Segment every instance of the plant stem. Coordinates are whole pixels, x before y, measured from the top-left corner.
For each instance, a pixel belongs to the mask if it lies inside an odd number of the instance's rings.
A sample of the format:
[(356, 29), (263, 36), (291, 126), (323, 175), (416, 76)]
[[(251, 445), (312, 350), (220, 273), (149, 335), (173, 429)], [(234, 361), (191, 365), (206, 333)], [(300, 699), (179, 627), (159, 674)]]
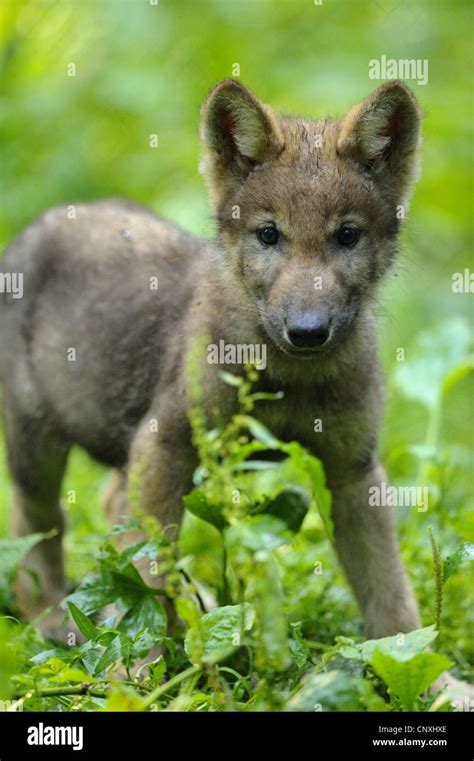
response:
[(326, 644), (313, 641), (306, 641), (306, 643), (311, 649), (326, 650), (330, 650), (334, 647), (332, 645), (328, 645)]
[(428, 527), (432, 551), (436, 594), (435, 607), (435, 625), (438, 632), (439, 633), (441, 629), (441, 620), (443, 604), (443, 565), (438, 545), (436, 541), (432, 527)]
[(167, 692), (183, 682), (185, 680), (198, 674), (203, 670), (201, 666), (192, 666), (171, 678), (168, 682), (155, 688), (143, 701), (141, 709), (142, 711), (146, 711), (154, 702)]
[(15, 699), (37, 696), (35, 697), (49, 697), (65, 695), (87, 695), (93, 697), (105, 698), (107, 693), (105, 689), (96, 689), (91, 683), (83, 683), (81, 684), (72, 686), (54, 687), (46, 687), (39, 689), (33, 688), (22, 693), (15, 693)]

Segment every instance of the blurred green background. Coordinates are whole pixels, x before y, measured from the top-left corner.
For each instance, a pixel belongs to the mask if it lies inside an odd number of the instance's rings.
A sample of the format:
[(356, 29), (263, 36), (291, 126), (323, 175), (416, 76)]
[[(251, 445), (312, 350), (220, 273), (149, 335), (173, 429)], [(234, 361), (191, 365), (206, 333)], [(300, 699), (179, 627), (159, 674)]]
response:
[[(452, 274), (472, 266), (472, 188), (468, 181), (472, 163), (472, 3), (460, 1), (324, 0), (321, 5), (311, 0), (157, 0), (27, 0), (3, 0), (1, 30), (1, 202), (0, 243), (2, 250), (22, 227), (51, 205), (116, 195), (128, 196), (200, 234), (213, 233), (205, 188), (197, 169), (199, 108), (212, 84), (234, 74), (238, 63), (241, 80), (278, 111), (317, 117), (326, 115), (338, 117), (379, 84), (368, 78), (368, 61), (373, 58), (428, 59), (430, 79), (425, 87), (410, 81), (425, 114), (423, 169), (403, 235), (398, 277), (389, 281), (380, 299), (380, 349), (388, 379), (393, 378), (398, 347), (403, 347), (409, 360), (417, 350), (412, 342), (420, 332), (431, 331), (431, 349), (436, 355), (438, 332), (450, 319), (472, 317), (472, 295), (452, 293)], [(473, 403), (471, 379), (467, 375), (446, 399), (440, 431), (440, 445), (458, 453), (463, 466), (454, 472), (446, 507), (458, 536), (472, 540), (473, 522), (467, 499), (468, 489)], [(105, 526), (94, 505), (108, 474), (77, 452), (68, 471), (68, 487), (77, 491), (77, 503), (71, 505), (70, 572), (76, 576), (87, 563), (88, 551)], [(422, 404), (402, 398), (389, 379), (382, 451), (385, 460), (399, 447), (423, 440), (428, 416)], [(0, 477), (0, 535), (6, 533), (9, 484), (2, 455)], [(150, 134), (158, 134), (158, 148), (149, 147)], [(75, 64), (75, 76), (68, 76), (71, 64)], [(422, 362), (420, 374), (431, 372)], [(456, 328), (450, 334), (456, 342)]]

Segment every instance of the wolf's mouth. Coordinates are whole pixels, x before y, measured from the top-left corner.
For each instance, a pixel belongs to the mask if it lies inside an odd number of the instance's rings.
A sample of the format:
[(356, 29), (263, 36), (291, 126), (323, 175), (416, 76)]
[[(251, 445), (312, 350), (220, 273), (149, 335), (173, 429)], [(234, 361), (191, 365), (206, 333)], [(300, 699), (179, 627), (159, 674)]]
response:
[(285, 354), (285, 355), (298, 360), (311, 360), (317, 357), (330, 352), (335, 346), (332, 335), (324, 345), (310, 348), (297, 348), (282, 336), (276, 336), (274, 331), (266, 327), (266, 332), (269, 337), (278, 350)]
[(327, 353), (333, 348), (333, 344), (331, 340), (328, 340), (323, 346), (311, 348), (298, 348), (282, 343), (278, 344), (278, 348), (287, 355), (297, 359), (308, 360), (312, 359), (319, 355)]

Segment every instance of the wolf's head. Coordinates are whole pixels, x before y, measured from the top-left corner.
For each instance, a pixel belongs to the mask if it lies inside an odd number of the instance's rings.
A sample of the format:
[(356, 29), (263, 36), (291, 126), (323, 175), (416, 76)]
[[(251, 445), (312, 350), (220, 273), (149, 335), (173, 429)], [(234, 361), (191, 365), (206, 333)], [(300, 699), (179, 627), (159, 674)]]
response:
[(395, 255), (397, 231), (406, 211), (410, 188), (416, 172), (420, 130), (420, 111), (409, 87), (398, 81), (385, 83), (361, 103), (353, 107), (342, 121), (312, 121), (294, 117), (278, 117), (238, 81), (224, 80), (212, 90), (202, 111), (203, 172), (207, 180), (222, 247), (223, 267), (232, 271), (235, 288), (240, 288), (243, 307), (257, 311), (264, 331), (284, 353), (303, 358), (330, 350), (349, 338), (351, 329)]

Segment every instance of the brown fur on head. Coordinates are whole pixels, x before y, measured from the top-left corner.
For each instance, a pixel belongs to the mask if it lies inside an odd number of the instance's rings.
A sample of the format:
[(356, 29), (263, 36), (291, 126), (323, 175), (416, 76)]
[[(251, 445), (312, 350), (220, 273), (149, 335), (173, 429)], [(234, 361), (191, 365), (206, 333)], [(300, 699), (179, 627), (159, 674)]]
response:
[[(202, 170), (206, 178), (224, 252), (222, 266), (234, 271), (236, 288), (239, 283), (241, 304), (258, 314), (263, 332), (287, 355), (306, 358), (333, 348), (348, 338), (358, 315), (365, 310), (376, 285), (395, 257), (401, 207), (405, 208), (416, 171), (420, 131), (420, 112), (412, 91), (400, 81), (383, 84), (363, 102), (353, 107), (342, 121), (314, 121), (291, 117), (277, 117), (238, 81), (224, 80), (212, 90), (202, 110), (201, 136), (203, 147)], [(279, 240), (269, 245), (261, 240), (262, 228), (276, 228)], [(319, 343), (305, 338), (321, 328), (328, 336)], [(356, 241), (348, 245), (340, 240), (355, 235)]]

